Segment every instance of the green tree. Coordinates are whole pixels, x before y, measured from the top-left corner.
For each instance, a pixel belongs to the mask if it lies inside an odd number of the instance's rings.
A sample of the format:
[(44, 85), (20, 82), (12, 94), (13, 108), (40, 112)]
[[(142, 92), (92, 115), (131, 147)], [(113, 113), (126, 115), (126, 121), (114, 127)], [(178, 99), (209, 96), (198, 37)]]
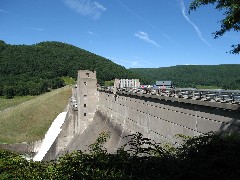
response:
[(56, 89), (64, 86), (64, 81), (60, 78), (56, 78), (52, 79), (51, 83), (53, 84), (51, 84), (53, 89)]
[(15, 95), (15, 90), (13, 86), (4, 86), (3, 91), (3, 96), (4, 94), (7, 99), (12, 99)]
[(3, 89), (4, 87), (1, 83), (0, 86), (0, 96), (4, 95), (3, 94)]
[(1, 53), (2, 49), (3, 51), (6, 46), (5, 42), (1, 40), (0, 41), (0, 51)]
[(45, 92), (51, 89), (55, 89), (65, 85), (61, 77), (69, 77), (76, 80), (78, 70), (86, 69), (91, 70), (96, 70), (98, 83), (103, 85), (105, 81), (108, 81), (117, 78), (138, 78), (140, 77), (122, 66), (118, 65), (107, 59), (87, 51), (71, 45), (59, 42), (43, 42), (33, 45), (13, 45), (7, 44), (3, 41), (0, 40), (0, 83), (2, 84), (0, 87), (0, 96), (3, 96), (2, 89), (3, 91), (3, 86), (11, 86), (15, 88), (15, 95), (37, 95)]
[[(223, 9), (224, 13), (224, 18), (220, 21), (221, 25), (221, 29), (213, 33), (215, 39), (223, 35), (228, 31), (230, 31), (232, 30), (237, 32), (240, 31), (240, 1), (238, 0), (193, 0), (193, 1), (190, 6), (189, 10), (189, 14), (192, 11), (197, 9), (198, 8), (203, 5), (213, 4), (217, 10), (222, 11)], [(238, 45), (232, 45), (232, 49), (233, 48), (230, 52), (230, 53), (235, 54), (239, 54), (240, 52), (240, 44), (236, 44)]]

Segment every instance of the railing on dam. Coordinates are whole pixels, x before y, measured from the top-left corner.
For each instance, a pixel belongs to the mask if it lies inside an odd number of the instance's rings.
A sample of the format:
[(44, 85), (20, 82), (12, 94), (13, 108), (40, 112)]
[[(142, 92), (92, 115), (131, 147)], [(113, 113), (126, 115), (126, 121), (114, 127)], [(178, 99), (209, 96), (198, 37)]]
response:
[[(230, 90), (214, 89), (216, 90), (210, 89), (206, 89), (184, 88), (177, 88), (169, 90), (162, 90), (150, 89), (150, 90), (134, 88), (125, 88), (121, 89), (117, 89), (116, 94), (122, 94), (134, 96), (135, 96), (158, 99), (175, 102), (179, 102), (199, 105), (224, 109), (231, 110), (236, 110), (236, 111), (240, 110), (240, 90)], [(110, 88), (102, 88), (98, 90), (113, 93), (113, 90)]]

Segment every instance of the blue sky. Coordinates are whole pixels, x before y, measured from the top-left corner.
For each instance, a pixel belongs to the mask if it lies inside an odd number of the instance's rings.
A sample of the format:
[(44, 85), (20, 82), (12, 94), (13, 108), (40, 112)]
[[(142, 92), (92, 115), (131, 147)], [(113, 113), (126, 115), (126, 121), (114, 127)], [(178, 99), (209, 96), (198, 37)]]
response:
[(165, 67), (177, 65), (196, 64), (212, 65), (213, 64), (240, 64), (240, 55), (232, 55), (226, 52), (230, 51), (232, 44), (238, 44), (240, 40), (240, 33), (229, 32), (221, 38), (213, 39), (212, 33), (220, 28), (218, 21), (222, 19), (224, 13), (215, 10), (213, 6), (202, 7), (189, 15), (188, 10), (191, 0), (85, 0), (0, 0), (0, 39), (9, 44), (25, 44), (29, 45), (44, 41), (58, 41), (68, 43), (109, 59), (116, 63), (129, 68), (142, 67)]

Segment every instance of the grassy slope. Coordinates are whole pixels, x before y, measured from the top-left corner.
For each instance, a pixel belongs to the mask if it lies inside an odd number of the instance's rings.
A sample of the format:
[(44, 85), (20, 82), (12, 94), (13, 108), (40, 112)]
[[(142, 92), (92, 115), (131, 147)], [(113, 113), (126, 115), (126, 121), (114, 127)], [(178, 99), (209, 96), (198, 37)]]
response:
[(42, 139), (53, 121), (59, 113), (63, 111), (67, 104), (69, 96), (71, 95), (71, 87), (65, 87), (60, 89), (52, 91), (52, 92), (41, 95), (35, 98), (25, 102), (15, 107), (8, 109), (10, 110), (0, 112), (0, 142), (12, 143), (19, 142), (31, 142)]
[(26, 101), (30, 101), (28, 100), (35, 98), (34, 96), (25, 96), (21, 97), (17, 96), (19, 97), (15, 97), (12, 99), (8, 99), (1, 97), (0, 98), (0, 111), (4, 110), (11, 107), (16, 106)]

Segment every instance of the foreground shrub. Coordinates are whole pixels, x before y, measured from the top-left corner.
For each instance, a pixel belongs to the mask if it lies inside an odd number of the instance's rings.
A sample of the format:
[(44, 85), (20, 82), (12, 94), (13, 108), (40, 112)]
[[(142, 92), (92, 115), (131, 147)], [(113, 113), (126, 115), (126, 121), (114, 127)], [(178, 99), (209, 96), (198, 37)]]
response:
[(197, 137), (191, 138), (185, 138), (182, 146), (176, 148), (172, 146), (158, 144), (151, 140), (142, 136), (142, 134), (138, 133), (131, 135), (131, 140), (125, 145), (118, 150), (116, 154), (108, 154), (103, 145), (106, 141), (109, 135), (106, 133), (102, 133), (93, 145), (89, 146), (89, 153), (78, 151), (68, 154), (55, 161), (47, 162), (40, 162), (26, 161), (22, 156), (6, 151), (0, 151), (0, 179), (238, 179), (240, 175), (240, 136), (237, 134), (231, 134), (222, 136), (211, 133)]

